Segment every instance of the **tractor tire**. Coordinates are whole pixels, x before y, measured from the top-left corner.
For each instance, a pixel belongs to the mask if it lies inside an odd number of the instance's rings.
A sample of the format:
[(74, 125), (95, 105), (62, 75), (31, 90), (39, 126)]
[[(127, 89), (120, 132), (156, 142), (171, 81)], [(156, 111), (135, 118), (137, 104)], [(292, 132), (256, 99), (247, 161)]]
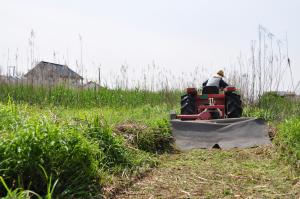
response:
[(230, 118), (240, 118), (242, 115), (242, 110), (243, 112), (242, 106), (242, 102), (239, 95), (235, 93), (229, 92), (227, 93), (226, 94), (226, 109), (227, 117)]
[(197, 113), (196, 106), (195, 95), (190, 94), (186, 94), (182, 96), (181, 97), (181, 114), (184, 115), (188, 115), (195, 114)]

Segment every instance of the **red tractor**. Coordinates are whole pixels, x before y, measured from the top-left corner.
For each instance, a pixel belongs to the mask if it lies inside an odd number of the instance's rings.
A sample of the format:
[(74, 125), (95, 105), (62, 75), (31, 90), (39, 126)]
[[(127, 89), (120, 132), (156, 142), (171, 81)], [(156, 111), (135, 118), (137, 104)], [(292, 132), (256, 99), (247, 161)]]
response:
[(240, 118), (242, 114), (242, 104), (239, 93), (238, 95), (236, 91), (237, 91), (235, 87), (227, 87), (221, 92), (217, 87), (213, 86), (207, 86), (203, 88), (201, 95), (199, 94), (195, 88), (187, 88), (187, 93), (181, 97), (181, 114), (179, 115), (174, 114), (172, 119), (191, 120), (208, 120), (215, 119), (236, 118)]
[(225, 149), (253, 147), (263, 145), (270, 144), (270, 140), (268, 134), (268, 128), (263, 119), (242, 117), (242, 104), (240, 96), (237, 92), (235, 87), (228, 87), (221, 91), (217, 87), (205, 86), (200, 95), (195, 88), (188, 88), (186, 94), (181, 97), (181, 112), (178, 116), (176, 113), (171, 113), (171, 126), (172, 134), (175, 139), (175, 145), (180, 150), (187, 150), (203, 148), (218, 148)]

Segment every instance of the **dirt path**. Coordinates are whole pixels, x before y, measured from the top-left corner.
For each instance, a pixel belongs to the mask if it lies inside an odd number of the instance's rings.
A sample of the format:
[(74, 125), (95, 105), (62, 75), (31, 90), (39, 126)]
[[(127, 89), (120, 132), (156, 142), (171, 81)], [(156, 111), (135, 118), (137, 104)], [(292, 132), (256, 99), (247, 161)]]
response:
[(278, 163), (272, 157), (272, 150), (268, 147), (242, 150), (221, 151), (219, 150), (197, 150), (186, 153), (162, 156), (162, 164), (147, 176), (134, 184), (115, 197), (118, 198), (300, 198), (300, 179), (289, 167)]

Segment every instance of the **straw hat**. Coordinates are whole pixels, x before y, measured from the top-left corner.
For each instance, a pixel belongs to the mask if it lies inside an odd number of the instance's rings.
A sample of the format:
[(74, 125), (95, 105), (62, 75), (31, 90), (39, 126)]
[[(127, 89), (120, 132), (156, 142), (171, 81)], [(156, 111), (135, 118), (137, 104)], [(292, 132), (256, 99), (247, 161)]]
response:
[(217, 73), (219, 76), (224, 77), (224, 71), (223, 70), (219, 70)]

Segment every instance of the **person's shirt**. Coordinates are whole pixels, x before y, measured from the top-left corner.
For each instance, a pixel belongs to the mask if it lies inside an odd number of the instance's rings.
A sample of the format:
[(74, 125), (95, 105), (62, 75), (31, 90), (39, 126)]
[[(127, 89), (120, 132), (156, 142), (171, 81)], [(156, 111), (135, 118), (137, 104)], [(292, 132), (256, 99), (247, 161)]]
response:
[(217, 76), (213, 76), (204, 82), (203, 83), (203, 87), (206, 86), (216, 86), (216, 87), (224, 89), (224, 88), (228, 86), (228, 84), (221, 78), (223, 77)]

